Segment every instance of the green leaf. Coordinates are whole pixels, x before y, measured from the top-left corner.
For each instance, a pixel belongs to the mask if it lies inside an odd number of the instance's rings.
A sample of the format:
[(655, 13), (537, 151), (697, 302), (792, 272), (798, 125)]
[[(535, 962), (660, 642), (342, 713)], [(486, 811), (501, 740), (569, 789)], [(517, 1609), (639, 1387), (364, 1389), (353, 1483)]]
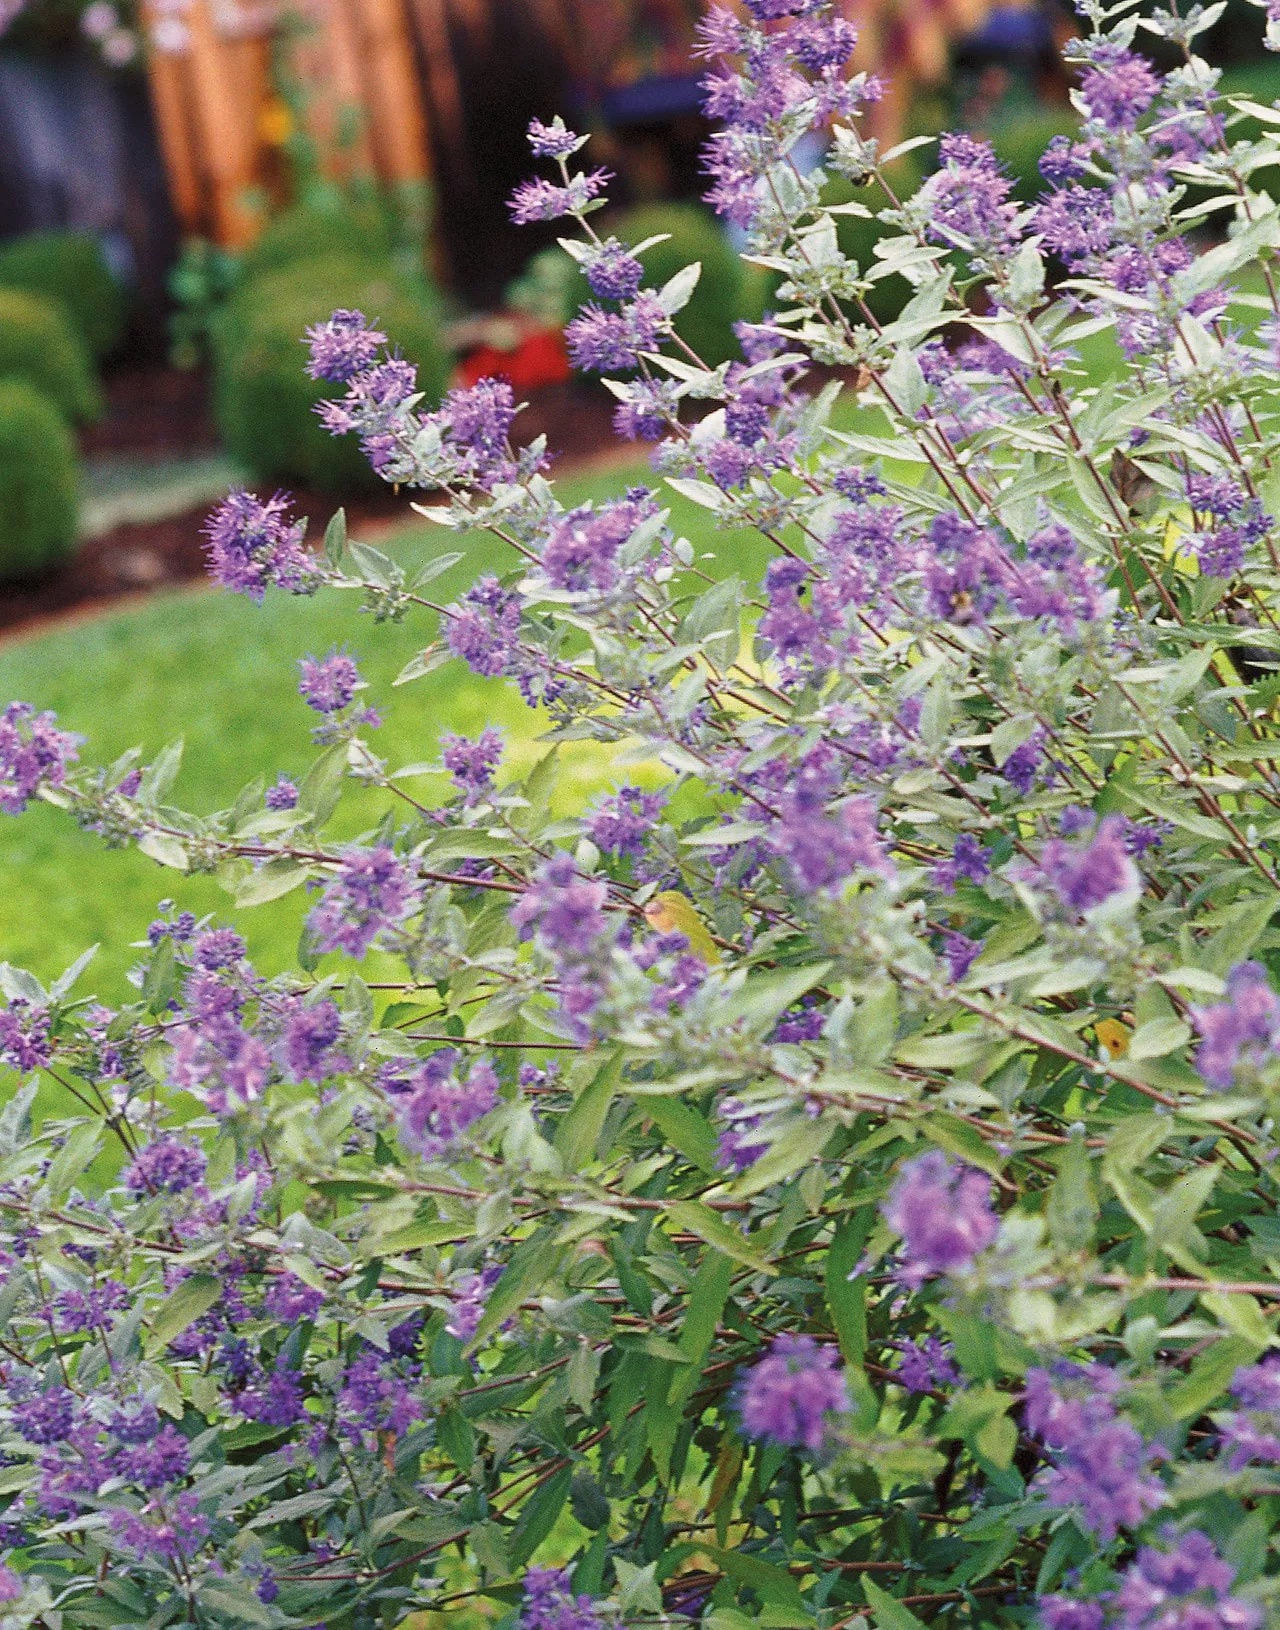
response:
[(785, 1569), (743, 1552), (700, 1543), (697, 1549), (709, 1557), (732, 1579), (751, 1588), (765, 1603), (808, 1614), (797, 1583)]
[(714, 1249), (707, 1249), (687, 1297), (685, 1318), (677, 1345), (685, 1367), (676, 1370), (671, 1384), (669, 1399), (672, 1404), (684, 1402), (701, 1377), (701, 1365), (713, 1343), (719, 1321), (728, 1297), (733, 1269), (732, 1258)]
[(566, 1172), (575, 1173), (592, 1157), (622, 1073), (622, 1054), (616, 1051), (602, 1066), (598, 1073), (559, 1122), (553, 1143)]
[(517, 1246), (505, 1270), (489, 1297), (484, 1312), (468, 1350), (476, 1349), (513, 1314), (524, 1300), (542, 1289), (557, 1267), (562, 1252), (554, 1241), (552, 1230), (541, 1230)]
[(154, 1314), (145, 1347), (146, 1354), (149, 1358), (159, 1352), (217, 1303), (223, 1292), (222, 1280), (213, 1274), (195, 1274), (182, 1281), (174, 1292), (161, 1303)]
[(859, 1366), (863, 1364), (867, 1341), (865, 1283), (850, 1278), (863, 1253), (873, 1218), (872, 1209), (867, 1207), (843, 1224), (837, 1231), (828, 1250), (824, 1266), (824, 1296), (833, 1321), (842, 1354), (850, 1365)]
[(666, 1208), (668, 1217), (677, 1228), (693, 1233), (721, 1252), (755, 1271), (773, 1275), (777, 1272), (765, 1259), (756, 1252), (742, 1235), (708, 1207), (693, 1201), (669, 1202)]
[(906, 1607), (865, 1575), (862, 1580), (862, 1588), (868, 1604), (874, 1616), (877, 1630), (927, 1630), (921, 1620)]
[(1186, 1377), (1169, 1391), (1167, 1400), (1176, 1420), (1194, 1419), (1225, 1393), (1237, 1369), (1254, 1362), (1263, 1348), (1245, 1336), (1237, 1334), (1222, 1338), (1194, 1360)]
[(100, 1122), (84, 1122), (71, 1132), (52, 1162), (46, 1180), (51, 1198), (56, 1200), (67, 1192), (93, 1161), (101, 1144), (102, 1130)]
[(345, 509), (340, 507), (332, 516), (326, 527), (323, 546), (325, 555), (330, 564), (335, 567), (340, 567), (347, 544), (347, 525)]
[(524, 1505), (508, 1541), (508, 1549), (513, 1567), (519, 1568), (529, 1559), (550, 1533), (568, 1500), (573, 1480), (573, 1467), (565, 1466), (551, 1477)]
[(641, 1107), (644, 1115), (655, 1123), (667, 1141), (703, 1171), (711, 1175), (718, 1172), (716, 1161), (717, 1137), (706, 1119), (693, 1107), (674, 1097), (645, 1097)]

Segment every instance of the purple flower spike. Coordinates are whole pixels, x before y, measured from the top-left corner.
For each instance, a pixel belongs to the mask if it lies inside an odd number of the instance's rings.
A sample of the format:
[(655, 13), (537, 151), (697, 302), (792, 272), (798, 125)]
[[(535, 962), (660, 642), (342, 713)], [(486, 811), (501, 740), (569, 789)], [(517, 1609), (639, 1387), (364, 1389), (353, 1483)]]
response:
[(889, 1226), (902, 1237), (905, 1282), (915, 1286), (934, 1275), (968, 1271), (979, 1254), (993, 1243), (999, 1231), (999, 1221), (990, 1204), (991, 1181), (986, 1174), (972, 1167), (955, 1164), (938, 1150), (931, 1150), (905, 1164), (882, 1209)]
[(379, 348), (387, 343), (387, 335), (374, 329), (361, 312), (337, 309), (327, 321), (306, 329), (306, 341), (311, 351), (307, 372), (312, 379), (346, 384), (357, 374), (370, 367), (377, 357)]
[(209, 574), (224, 587), (261, 602), (267, 587), (276, 586), (297, 594), (313, 594), (323, 575), (304, 546), (306, 521), (288, 519), (289, 496), (280, 492), (264, 502), (245, 490), (235, 491), (211, 513), (204, 527)]
[(839, 1354), (835, 1347), (819, 1345), (812, 1337), (783, 1334), (774, 1339), (768, 1354), (747, 1371), (738, 1385), (738, 1406), (745, 1435), (790, 1447), (804, 1447), (816, 1453), (829, 1443), (832, 1433), (831, 1416), (849, 1412), (850, 1406), (844, 1374), (837, 1369)]

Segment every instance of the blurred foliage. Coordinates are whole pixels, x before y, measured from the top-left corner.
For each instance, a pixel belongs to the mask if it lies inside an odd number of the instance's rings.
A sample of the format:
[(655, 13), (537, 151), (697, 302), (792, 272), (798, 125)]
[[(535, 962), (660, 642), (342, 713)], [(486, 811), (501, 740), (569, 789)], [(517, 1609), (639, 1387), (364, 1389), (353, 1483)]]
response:
[(54, 402), (24, 378), (0, 377), (0, 583), (32, 578), (70, 553), (75, 545), (77, 525), (78, 495), (78, 452), (70, 430)]
[(92, 356), (100, 360), (117, 348), (122, 338), (127, 314), (127, 296), (107, 265), (98, 239), (87, 232), (48, 231), (25, 235), (0, 245), (0, 288), (18, 289), (60, 301)]
[(88, 423), (100, 417), (104, 404), (88, 352), (60, 302), (24, 290), (0, 288), (0, 377), (16, 376), (27, 380), (45, 394), (72, 423)]

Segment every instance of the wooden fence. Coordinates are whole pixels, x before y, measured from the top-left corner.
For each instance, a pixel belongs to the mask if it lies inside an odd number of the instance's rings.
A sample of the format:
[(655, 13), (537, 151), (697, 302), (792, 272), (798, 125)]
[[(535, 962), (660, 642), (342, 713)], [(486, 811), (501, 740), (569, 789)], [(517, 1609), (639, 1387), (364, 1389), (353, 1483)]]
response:
[[(290, 68), (303, 88), (306, 128), (330, 174), (366, 174), (390, 183), (422, 183), (430, 178), (429, 108), (437, 150), (448, 157), (465, 122), (451, 41), (493, 27), (488, 0), (292, 0), (288, 12), (301, 19), (291, 47)], [(176, 211), (185, 230), (234, 248), (250, 241), (261, 225), (261, 200), (277, 166), (272, 156), (288, 135), (291, 115), (274, 91), (271, 52), (279, 0), (141, 0), (143, 19), (153, 42), (150, 70), (153, 100)], [(870, 116), (872, 131), (883, 139), (897, 139), (915, 86), (944, 76), (950, 41), (980, 23), (994, 0), (840, 0), (862, 32), (856, 65), (885, 74), (891, 93)], [(562, 53), (580, 82), (606, 83), (626, 54), (628, 17), (643, 19), (651, 34), (657, 18), (660, 47), (669, 61), (702, 9), (703, 0), (523, 0), (551, 45)]]
[[(154, 45), (149, 60), (152, 95), (175, 208), (184, 229), (235, 249), (250, 241), (261, 225), (261, 191), (271, 178), (274, 151), (289, 137), (293, 115), (275, 94), (271, 66), (273, 15), (267, 7), (238, 0), (143, 0), (143, 16)], [(314, 140), (329, 174), (369, 174), (391, 183), (419, 183), (429, 178), (429, 150), (423, 101), (408, 21), (402, 0), (306, 0), (290, 9), (299, 14), (290, 64), (304, 91), (306, 134)]]

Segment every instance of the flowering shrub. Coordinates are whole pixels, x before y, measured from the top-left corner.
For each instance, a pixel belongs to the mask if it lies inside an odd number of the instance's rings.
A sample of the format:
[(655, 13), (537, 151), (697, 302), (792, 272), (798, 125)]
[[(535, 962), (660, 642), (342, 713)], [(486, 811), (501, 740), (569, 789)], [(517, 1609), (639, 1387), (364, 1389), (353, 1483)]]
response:
[[(518, 194), (521, 219), (568, 217), (593, 296), (569, 334), (578, 363), (608, 371), (623, 434), (656, 441), (657, 485), (566, 512), (544, 476), (544, 448), (512, 446), (513, 393), (487, 380), (428, 411), (382, 333), (350, 310), (311, 330), (311, 372), (334, 388), (323, 418), (448, 529), (486, 528), (510, 546), (510, 567), (436, 606), (430, 581), (460, 557), (441, 554), (415, 577), (335, 523), (312, 556), (284, 498), (232, 497), (209, 523), (210, 568), (231, 591), (355, 591), (375, 619), (439, 619), (404, 684), (448, 661), (513, 682), (547, 722), (546, 756), (525, 776), (504, 769), (502, 735), (439, 735), (440, 760), (392, 769), (377, 752), (378, 716), (346, 651), (305, 660), (299, 689), (317, 717), (313, 768), (198, 818), (170, 805), (177, 753), (96, 768), (51, 715), (14, 703), (0, 721), (0, 807), (16, 816), (35, 798), (179, 871), (219, 874), (244, 909), (302, 889), (313, 895), (294, 969), (256, 969), (236, 928), (163, 906), (140, 952), (133, 1001), (114, 1011), (81, 996), (82, 962), (51, 986), (1, 967), (0, 1058), (19, 1077), (1, 1117), (0, 1614), (8, 1625), (422, 1626), (429, 1610), (531, 1630), (655, 1622), (912, 1630), (922, 1618), (1078, 1630), (1256, 1630), (1273, 1610), (1280, 1443), (1278, 1098), (1280, 1094), (1280, 738), (1276, 256), (1280, 214), (1251, 179), (1280, 156), (1277, 138), (1232, 139), (1241, 114), (1280, 128), (1280, 110), (1221, 100), (1193, 42), (1215, 16), (1083, 7), (1078, 138), (1049, 148), (1042, 200), (1021, 208), (983, 142), (954, 134), (915, 197), (886, 196), (874, 265), (842, 259), (821, 173), (801, 175), (788, 155), (809, 126), (834, 121), (830, 167), (861, 188), (894, 161), (857, 133), (874, 81), (845, 73), (854, 33), (822, 0), (757, 0), (706, 19), (714, 199), (779, 283), (777, 313), (742, 332), (744, 360), (709, 369), (670, 337), (697, 268), (648, 288), (643, 255), (592, 231), (607, 178), (573, 167), (582, 142), (557, 121), (530, 132), (549, 171)], [(671, 528), (662, 484), (773, 546), (763, 582), (720, 574)], [(617, 787), (569, 817), (553, 805), (560, 742), (612, 749)], [(351, 780), (379, 813), (362, 836), (340, 842), (329, 823)], [(867, 293), (888, 278), (912, 291), (897, 321), (870, 321)]]

